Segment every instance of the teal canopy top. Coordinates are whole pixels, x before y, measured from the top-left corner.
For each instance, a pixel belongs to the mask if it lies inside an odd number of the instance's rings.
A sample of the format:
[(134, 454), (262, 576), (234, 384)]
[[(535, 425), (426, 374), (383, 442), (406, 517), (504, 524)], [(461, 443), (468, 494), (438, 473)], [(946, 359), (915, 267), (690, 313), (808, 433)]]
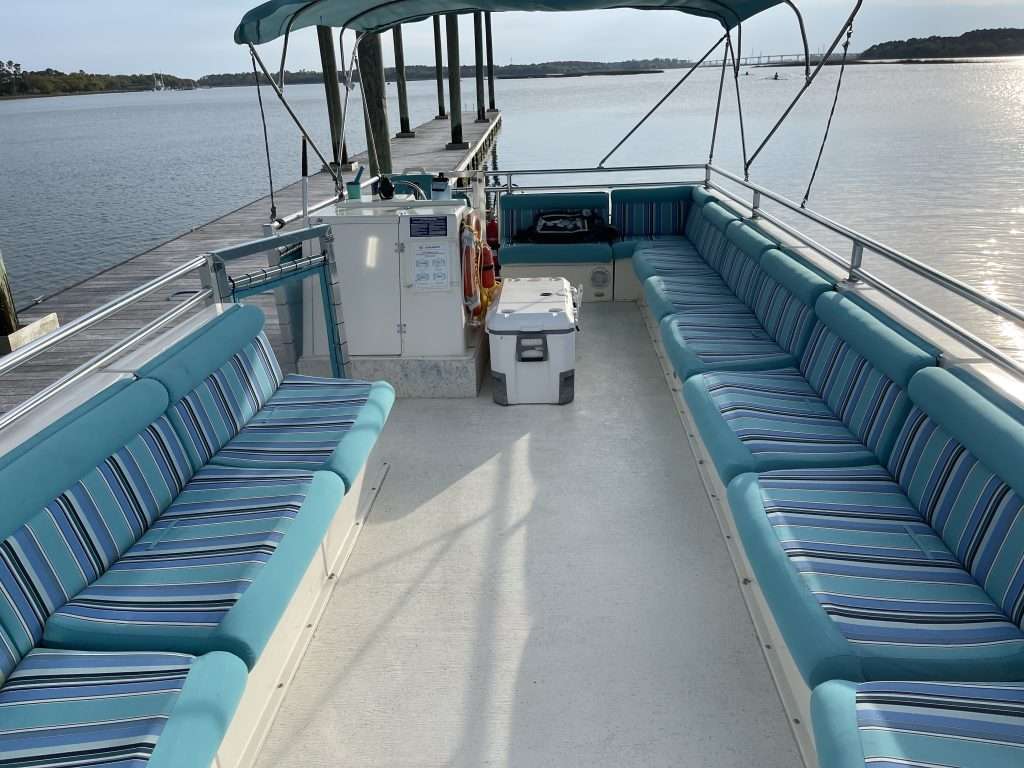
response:
[(241, 44), (263, 44), (294, 30), (319, 25), (365, 31), (378, 31), (401, 23), (415, 21), (440, 13), (457, 13), (477, 11), (575, 11), (616, 8), (630, 8), (648, 10), (672, 10), (718, 20), (726, 29), (731, 29), (746, 19), (786, 0), (488, 0), (487, 0), (269, 0), (246, 13), (235, 32), (235, 42)]

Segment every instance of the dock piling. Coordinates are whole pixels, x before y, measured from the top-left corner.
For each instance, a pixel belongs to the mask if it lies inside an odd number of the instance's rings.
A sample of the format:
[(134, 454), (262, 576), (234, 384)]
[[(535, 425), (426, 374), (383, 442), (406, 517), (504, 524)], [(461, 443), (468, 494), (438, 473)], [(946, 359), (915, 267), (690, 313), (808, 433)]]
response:
[(438, 107), (438, 113), (435, 119), (447, 119), (443, 75), (443, 59), (440, 18), (437, 14), (432, 17), (433, 24), (435, 55), (435, 71), (437, 91)]
[(451, 150), (467, 150), (469, 146), (463, 137), (461, 94), (461, 72), (459, 48), (459, 41), (458, 14), (454, 13), (445, 13), (448, 56), (448, 71), (450, 104), (449, 108), (451, 131), (451, 141), (447, 144), (446, 149)]
[(484, 87), (484, 53), (483, 30), (483, 15), (480, 11), (473, 13), (474, 28), (475, 66), (476, 102), (476, 122), (487, 122)]
[(491, 12), (487, 11), (484, 16), (486, 35), (486, 56), (487, 62), (488, 96), (489, 96), (488, 109), (492, 112), (497, 111), (495, 93), (495, 84), (493, 54), (493, 44), (491, 18)]
[(17, 313), (2, 254), (0, 252), (0, 336), (7, 336), (15, 333), (19, 328)]
[(342, 139), (341, 134), (341, 102), (338, 78), (337, 64), (331, 28), (319, 24), (316, 29), (318, 38), (321, 60), (332, 143), (332, 155), (335, 168), (339, 166)]
[(368, 154), (371, 175), (377, 176), (392, 173), (392, 160), (386, 98), (386, 89), (381, 40), (379, 33), (368, 33), (360, 40), (358, 53), (360, 84), (362, 94), (369, 149)]
[(410, 125), (407, 91), (407, 86), (404, 55), (404, 49), (401, 25), (393, 27), (393, 36), (397, 93), (399, 103), (400, 125), (400, 130), (395, 138), (414, 138), (415, 134)]

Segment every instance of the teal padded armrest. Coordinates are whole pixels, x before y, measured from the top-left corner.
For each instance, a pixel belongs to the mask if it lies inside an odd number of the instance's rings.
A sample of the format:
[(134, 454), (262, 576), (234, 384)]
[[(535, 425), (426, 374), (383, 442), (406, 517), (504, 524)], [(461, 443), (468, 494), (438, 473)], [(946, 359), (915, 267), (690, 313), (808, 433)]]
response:
[(823, 293), (815, 303), (815, 313), (822, 321), (848, 344), (905, 391), (911, 378), (917, 371), (936, 364), (936, 359), (930, 354), (888, 327), (876, 318), (839, 293)]
[(163, 414), (169, 404), (166, 391), (156, 382), (137, 381), (118, 384), (100, 393), (0, 459), (0, 481), (3, 515), (0, 521), (0, 537), (5, 537), (23, 525), (47, 504), (95, 468), (98, 464), (117, 451)]
[(843, 680), (831, 680), (820, 685), (812, 691), (811, 708), (814, 737), (819, 765), (823, 768), (865, 768), (864, 754), (857, 722), (856, 707), (856, 684)]
[(503, 246), (499, 252), (499, 257), (503, 265), (522, 264), (556, 264), (609, 263), (612, 259), (612, 247), (605, 243), (575, 243), (573, 244), (512, 244)]
[(699, 185), (692, 188), (691, 195), (691, 199), (696, 206), (702, 207), (711, 202), (719, 203), (719, 199), (704, 187)]
[(337, 473), (344, 480), (347, 491), (352, 486), (365, 465), (367, 459), (383, 429), (395, 400), (395, 389), (387, 382), (374, 382), (371, 387), (368, 398), (359, 415), (328, 461), (327, 467)]
[(1024, 495), (1024, 425), (999, 408), (950, 372), (939, 368), (929, 368), (917, 372), (910, 381), (909, 394), (912, 401), (932, 419), (976, 456), (988, 469), (1009, 485), (1019, 494)]
[(182, 340), (141, 368), (137, 372), (139, 376), (157, 380), (167, 388), (171, 403), (175, 403), (187, 395), (211, 374), (219, 369), (246, 344), (254, 339), (264, 327), (263, 312), (253, 305), (242, 305), (238, 311), (226, 313), (188, 337)]
[(228, 653), (214, 652), (200, 657), (194, 661), (185, 682), (184, 688), (169, 717), (146, 764), (146, 768), (207, 768), (212, 764), (229, 726), (246, 685), (248, 669), (240, 659)]

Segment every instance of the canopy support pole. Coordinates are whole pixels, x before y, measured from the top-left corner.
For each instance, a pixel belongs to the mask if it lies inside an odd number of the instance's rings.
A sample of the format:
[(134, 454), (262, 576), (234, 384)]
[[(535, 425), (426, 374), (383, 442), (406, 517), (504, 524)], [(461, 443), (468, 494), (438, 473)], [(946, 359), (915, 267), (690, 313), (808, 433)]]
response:
[(809, 48), (807, 35), (804, 20), (801, 12), (796, 4), (791, 0), (785, 0), (786, 4), (793, 10), (797, 18), (802, 40), (804, 51), (805, 79), (810, 76), (810, 69)]
[(598, 164), (599, 168), (603, 167), (605, 163), (670, 97), (703, 63), (726, 39), (727, 35), (723, 35), (697, 62), (692, 65), (680, 79), (644, 116), (602, 159)]
[(748, 160), (744, 171), (749, 177), (749, 168), (772, 139), (817, 77), (842, 41), (848, 29), (851, 28), (862, 5), (864, 0), (857, 0), (851, 13), (828, 49), (815, 69), (806, 79), (805, 83), (773, 127)]
[(321, 59), (332, 144), (332, 163), (336, 169), (339, 164), (342, 140), (341, 131), (341, 104), (337, 63), (333, 40), (332, 32), (329, 27), (318, 25), (316, 29)]
[(476, 122), (481, 123), (489, 122), (486, 114), (484, 81), (484, 51), (483, 28), (483, 15), (480, 11), (473, 13), (474, 27), (476, 106)]
[(449, 108), (451, 131), (451, 142), (446, 145), (447, 150), (464, 150), (469, 148), (468, 142), (464, 142), (462, 125), (461, 82), (461, 72), (459, 48), (459, 38), (458, 17), (457, 13), (446, 13), (445, 17), (448, 54), (448, 72), (450, 104)]
[(724, 89), (724, 84), (726, 68), (729, 63), (727, 52), (723, 52), (723, 57), (715, 113), (709, 154), (708, 167), (710, 168), (713, 163), (717, 140), (717, 134), (720, 118), (720, 112)]
[(302, 135), (308, 140), (310, 145), (326, 169), (330, 172), (336, 183), (340, 185), (340, 179), (337, 171), (331, 167), (330, 163), (320, 150), (286, 100), (282, 91), (273, 77), (270, 73), (253, 45), (249, 44), (249, 48), (254, 61), (256, 62), (284, 107)]
[(401, 25), (396, 25), (393, 29), (393, 34), (395, 65), (395, 70), (400, 119), (400, 131), (395, 138), (415, 138), (415, 132), (411, 129), (409, 114), (403, 40)]
[[(740, 81), (739, 74), (740, 68), (739, 64), (740, 58), (739, 52), (733, 50), (731, 36), (727, 41), (727, 49), (730, 57), (733, 63), (734, 79), (741, 143), (742, 155), (745, 169), (747, 164), (747, 149), (743, 109), (741, 95)], [(745, 179), (749, 181), (749, 175), (745, 175)]]
[(392, 163), (390, 143), (390, 132), (387, 112), (385, 75), (381, 41), (379, 33), (368, 33), (359, 40), (357, 58), (370, 151), (369, 154), (371, 175), (378, 176), (392, 173)]
[(443, 54), (440, 21), (440, 17), (437, 14), (432, 17), (434, 37), (435, 59), (435, 70), (438, 105), (438, 112), (435, 119), (447, 119), (443, 75)]
[(486, 39), (486, 53), (487, 67), (488, 89), (488, 107), (489, 111), (497, 111), (495, 93), (495, 84), (493, 54), (493, 48), (491, 12), (487, 11), (484, 15)]

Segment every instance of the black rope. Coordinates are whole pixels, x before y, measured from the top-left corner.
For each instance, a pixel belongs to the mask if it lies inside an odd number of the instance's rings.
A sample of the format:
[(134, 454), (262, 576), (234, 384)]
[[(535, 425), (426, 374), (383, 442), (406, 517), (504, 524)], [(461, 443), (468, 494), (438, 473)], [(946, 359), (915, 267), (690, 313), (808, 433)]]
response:
[(713, 162), (717, 136), (722, 98), (724, 87), (724, 82), (726, 67), (728, 63), (728, 59), (723, 51), (723, 59), (716, 107), (712, 137), (708, 163), (710, 166)]
[(254, 76), (258, 98), (262, 124), (265, 146), (269, 184), (270, 188), (270, 198), (271, 204), (270, 217), (271, 221), (276, 221), (278, 217), (275, 198), (275, 192), (272, 173), (271, 157), (270, 153), (268, 131), (257, 66), (255, 56), (251, 54)]
[(801, 203), (801, 208), (805, 208), (811, 193), (812, 188), (815, 181), (829, 136), (834, 116), (836, 111), (846, 65), (853, 29), (852, 23), (848, 28), (846, 38), (843, 44), (843, 51), (840, 70), (833, 102), (822, 141), (812, 173), (804, 196)]
[(738, 115), (745, 179), (749, 181), (749, 172), (747, 168), (747, 149), (745, 129), (739, 74), (740, 68), (738, 63), (740, 59), (738, 52), (734, 52), (730, 38), (727, 42), (727, 47), (734, 64), (734, 78)]

